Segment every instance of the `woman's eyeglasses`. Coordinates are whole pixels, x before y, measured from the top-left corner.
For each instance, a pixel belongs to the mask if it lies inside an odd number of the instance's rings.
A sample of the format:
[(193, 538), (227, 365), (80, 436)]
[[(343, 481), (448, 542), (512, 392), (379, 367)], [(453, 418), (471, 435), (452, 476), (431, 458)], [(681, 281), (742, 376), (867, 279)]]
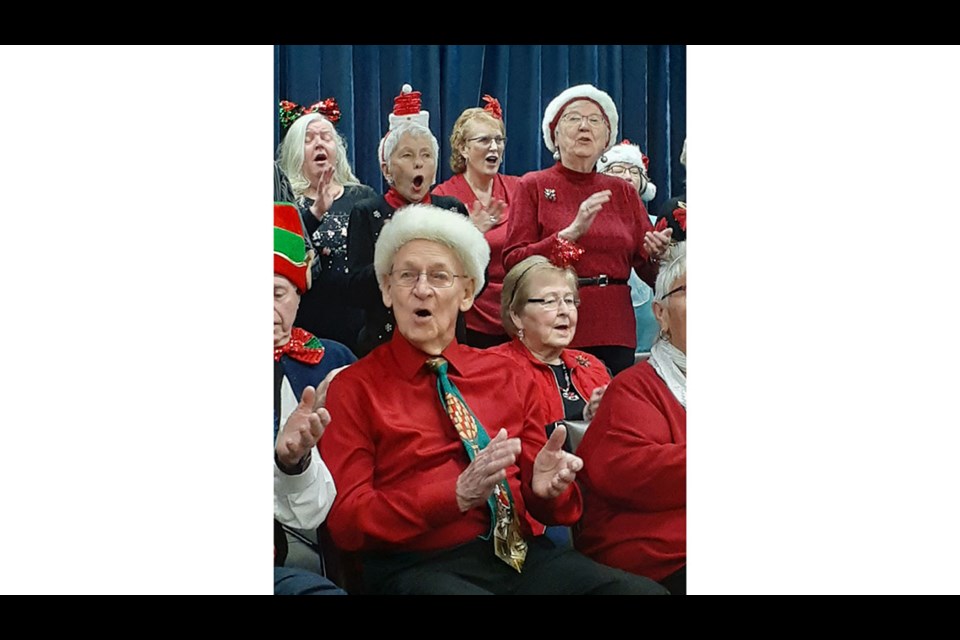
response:
[(639, 167), (635, 166), (614, 165), (608, 168), (607, 172), (614, 175), (620, 176), (628, 172), (633, 176), (640, 177), (642, 173)]
[(604, 124), (604, 118), (598, 114), (594, 114), (587, 116), (582, 116), (580, 113), (572, 112), (564, 115), (560, 118), (560, 122), (567, 126), (579, 126), (582, 121), (586, 120), (590, 127), (597, 128)]
[(468, 138), (467, 141), (471, 142), (475, 142), (482, 147), (486, 147), (490, 145), (491, 141), (496, 143), (498, 147), (504, 147), (508, 139), (504, 136), (478, 136), (480, 137)]
[(561, 298), (556, 297), (544, 298), (528, 298), (526, 303), (539, 303), (542, 308), (546, 311), (555, 311), (559, 309), (561, 302), (569, 308), (577, 308), (580, 304), (580, 299), (572, 296), (568, 296)]
[(680, 292), (684, 292), (685, 294), (686, 289), (686, 285), (682, 285), (682, 286), (676, 288), (664, 295), (662, 299), (665, 299), (676, 293)]

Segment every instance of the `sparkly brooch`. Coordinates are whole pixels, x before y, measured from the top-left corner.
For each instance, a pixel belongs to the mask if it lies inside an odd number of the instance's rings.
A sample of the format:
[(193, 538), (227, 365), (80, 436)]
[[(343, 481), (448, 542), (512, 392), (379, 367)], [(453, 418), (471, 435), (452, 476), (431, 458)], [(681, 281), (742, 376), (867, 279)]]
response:
[(550, 201), (556, 201), (556, 193), (555, 189), (550, 189), (544, 188), (544, 194), (545, 198)]
[(584, 367), (590, 367), (590, 363), (589, 361), (585, 356), (581, 355), (577, 355), (575, 358), (578, 364)]
[(378, 219), (381, 217), (381, 212), (380, 214), (379, 210), (374, 210), (372, 214), (373, 216), (374, 217)]
[(387, 332), (391, 332), (393, 329), (393, 327), (391, 323), (386, 323), (385, 325), (385, 329)]

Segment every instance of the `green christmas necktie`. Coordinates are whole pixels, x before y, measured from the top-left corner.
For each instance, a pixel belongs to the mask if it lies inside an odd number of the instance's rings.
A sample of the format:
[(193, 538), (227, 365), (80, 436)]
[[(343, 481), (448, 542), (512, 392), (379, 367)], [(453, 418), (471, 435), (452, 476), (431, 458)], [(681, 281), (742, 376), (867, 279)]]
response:
[[(495, 555), (520, 573), (527, 551), (527, 545), (521, 534), (520, 524), (508, 483), (505, 478), (497, 484), (488, 500), (490, 510)], [(490, 439), (486, 431), (469, 408), (456, 387), (447, 376), (448, 362), (440, 357), (427, 359), (427, 365), (437, 376), (437, 389), (441, 401), (459, 435), (471, 461), (476, 457), (477, 453), (489, 444)], [(483, 539), (489, 539), (489, 533)]]

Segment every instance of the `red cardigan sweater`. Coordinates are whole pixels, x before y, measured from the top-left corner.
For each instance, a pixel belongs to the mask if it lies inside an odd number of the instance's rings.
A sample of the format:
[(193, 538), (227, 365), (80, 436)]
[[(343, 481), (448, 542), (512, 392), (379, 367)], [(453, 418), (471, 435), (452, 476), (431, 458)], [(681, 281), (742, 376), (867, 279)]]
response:
[[(570, 170), (558, 163), (553, 167), (524, 175), (517, 186), (512, 204), (503, 256), (506, 271), (529, 255), (543, 255), (552, 259), (557, 245), (557, 234), (574, 220), (580, 204), (593, 193), (608, 189), (612, 192), (611, 200), (604, 204), (589, 230), (576, 244), (586, 252), (572, 264), (579, 277), (594, 277), (605, 274), (612, 278), (627, 280), (633, 265), (642, 280), (653, 286), (658, 268), (642, 249), (644, 234), (652, 229), (647, 213), (634, 188), (627, 181), (598, 173), (582, 173)], [(579, 326), (571, 347), (612, 345), (636, 348), (635, 318), (628, 284), (603, 286), (585, 286), (580, 291), (581, 301)]]
[[(511, 342), (493, 347), (487, 350), (505, 355), (513, 360), (524, 374), (533, 379), (539, 397), (537, 405), (540, 407), (541, 423), (545, 425), (564, 419), (564, 406), (554, 374), (550, 367), (536, 358), (518, 339), (514, 338)], [(596, 388), (610, 383), (611, 378), (604, 364), (593, 355), (573, 349), (564, 349), (561, 354), (561, 359), (570, 371), (571, 382), (583, 399), (588, 402), (592, 393)], [(570, 419), (581, 419), (581, 416)]]
[(577, 454), (584, 460), (584, 468), (576, 477), (583, 493), (584, 507), (583, 517), (574, 530), (575, 548), (599, 562), (660, 581), (686, 564), (686, 412), (649, 364), (642, 362), (619, 374), (608, 387), (596, 415), (578, 447)]

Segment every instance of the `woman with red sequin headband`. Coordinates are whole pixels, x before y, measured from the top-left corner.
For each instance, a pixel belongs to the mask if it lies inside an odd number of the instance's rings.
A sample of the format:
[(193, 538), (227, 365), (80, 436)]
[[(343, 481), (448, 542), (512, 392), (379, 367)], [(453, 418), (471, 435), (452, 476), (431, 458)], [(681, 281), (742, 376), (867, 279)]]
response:
[[(468, 216), (468, 212), (463, 203), (452, 197), (431, 195), (430, 190), (435, 182), (439, 144), (429, 128), (429, 112), (421, 109), (420, 92), (413, 91), (410, 85), (404, 85), (401, 94), (395, 98), (393, 111), (389, 116), (390, 128), (380, 143), (379, 154), (382, 172), (389, 186), (387, 193), (357, 203), (351, 212), (348, 233), (348, 302), (364, 310), (365, 321), (357, 341), (357, 356), (363, 356), (375, 347), (389, 341), (396, 326), (392, 311), (384, 305), (373, 263), (375, 243), (385, 225), (401, 207), (417, 203), (430, 204)], [(461, 314), (456, 338), (461, 342), (465, 337), (465, 325)]]
[(505, 273), (502, 263), (502, 251), (506, 235), (510, 206), (519, 177), (499, 174), (506, 146), (506, 131), (500, 102), (487, 94), (482, 98), (487, 104), (482, 108), (469, 108), (463, 111), (455, 123), (450, 138), (451, 151), (450, 164), (455, 175), (434, 189), (432, 194), (456, 197), (467, 206), (475, 226), (483, 232), (491, 250), (487, 287), (475, 300), (473, 307), (465, 314), (467, 323), (466, 342), (470, 346), (485, 348), (510, 341), (499, 318), (500, 296)]
[(669, 246), (670, 232), (655, 232), (636, 190), (625, 181), (595, 172), (597, 163), (612, 146), (618, 132), (618, 112), (609, 94), (586, 84), (568, 88), (548, 104), (542, 123), (543, 140), (557, 161), (553, 167), (529, 173), (521, 178), (511, 212), (504, 251), (504, 267), (509, 269), (530, 255), (544, 255), (560, 267), (572, 266), (578, 271), (581, 302), (579, 327), (571, 346), (598, 356), (615, 374), (633, 364), (636, 341), (634, 314), (627, 280), (632, 265), (647, 284), (654, 284), (658, 266), (656, 260)]

